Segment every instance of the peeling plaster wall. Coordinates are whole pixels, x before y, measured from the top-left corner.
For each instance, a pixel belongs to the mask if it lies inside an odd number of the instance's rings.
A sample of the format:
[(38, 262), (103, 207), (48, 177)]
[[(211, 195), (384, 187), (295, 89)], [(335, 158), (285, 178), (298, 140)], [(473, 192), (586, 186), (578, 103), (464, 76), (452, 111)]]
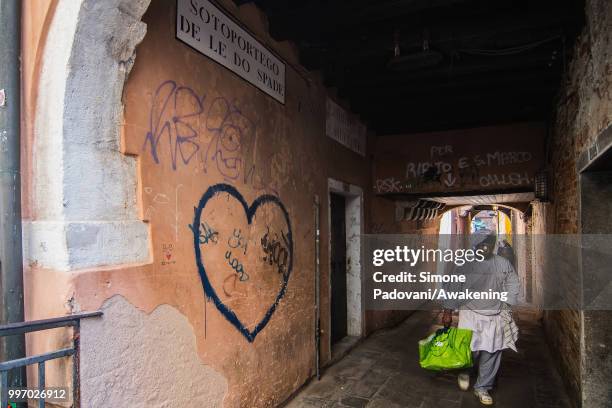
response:
[(348, 335), (355, 336), (361, 336), (363, 333), (363, 313), (362, 284), (361, 235), (363, 231), (362, 219), (363, 215), (363, 191), (357, 188), (359, 196), (347, 197), (346, 201), (347, 205), (346, 212), (346, 231), (348, 259), (347, 260), (347, 296), (348, 308), (347, 313), (348, 317), (347, 328)]
[(138, 218), (136, 202), (136, 159), (121, 154), (119, 133), (122, 110), (121, 99), (124, 82), (133, 61), (134, 47), (144, 36), (147, 28), (139, 19), (150, 3), (146, 0), (138, 1), (118, 0), (108, 1), (77, 0), (57, 2), (45, 42), (54, 45), (42, 48), (32, 145), (33, 155), (31, 194), (27, 197), (32, 209), (31, 220), (24, 224), (25, 258), (27, 263), (57, 270), (71, 270), (108, 265), (144, 262), (149, 259), (148, 226)]
[[(369, 161), (325, 136), (325, 91), (316, 78), (295, 69), (296, 57), (288, 44), (277, 44), (268, 37), (263, 16), (252, 4), (237, 8), (230, 2), (223, 4), (262, 41), (280, 53), (287, 65), (285, 106), (174, 38), (174, 5), (170, 2), (154, 1), (142, 20), (149, 26), (147, 35), (137, 50), (138, 56), (128, 81), (123, 99), (125, 106), (124, 145), (126, 153), (138, 157), (141, 179), (142, 215), (151, 225), (153, 260), (146, 279), (168, 282), (157, 289), (161, 298), (177, 287), (190, 287), (180, 295), (180, 309), (194, 324), (200, 352), (204, 360), (228, 380), (228, 389), (224, 406), (275, 406), (283, 401), (313, 374), (314, 364), (314, 195), (321, 197), (321, 284), (323, 326), (322, 363), (329, 359), (327, 335), (329, 331), (327, 281), (327, 178), (332, 177), (365, 189), (370, 185)], [(279, 250), (288, 254), (286, 263), (270, 261), (266, 246), (280, 244)], [(206, 302), (198, 270), (206, 275), (218, 300)], [(255, 209), (252, 223), (247, 223), (241, 199), (249, 206), (256, 201), (265, 203)], [(201, 202), (204, 192), (221, 182), (223, 191), (206, 202)], [(194, 253), (194, 230), (200, 235), (198, 252)], [(180, 142), (178, 135), (194, 137), (188, 142)], [(287, 285), (283, 290), (283, 277), (288, 274)], [(231, 267), (234, 258), (240, 271)], [(282, 206), (286, 209), (288, 218), (282, 216)]]
[[(314, 195), (321, 197), (321, 256), (322, 364), (329, 362), (329, 292), (323, 282), (329, 282), (326, 222), (328, 176), (364, 190), (363, 208), (367, 208), (371, 187), (369, 161), (325, 136), (325, 91), (319, 78), (302, 70), (292, 45), (271, 40), (263, 14), (252, 4), (238, 8), (229, 0), (221, 4), (287, 63), (287, 96), (285, 106), (175, 39), (174, 3), (164, 0), (146, 1), (58, 1), (50, 20), (37, 91), (35, 127), (31, 136), (32, 168), (28, 173), (30, 220), (24, 226), (26, 238), (27, 314), (30, 319), (105, 308), (104, 318), (83, 322), (83, 400), (94, 406), (117, 403), (141, 386), (128, 406), (163, 406), (166, 391), (183, 387), (189, 373), (199, 380), (186, 394), (202, 404), (185, 403), (181, 406), (218, 406), (221, 396), (224, 407), (266, 407), (280, 404), (314, 374)], [(202, 104), (202, 112), (190, 118), (198, 133), (195, 146), (176, 141), (177, 127), (162, 136), (163, 143), (154, 147), (146, 135), (156, 133), (153, 123), (178, 123), (177, 118)], [(34, 353), (70, 343), (69, 330), (50, 337), (28, 336), (28, 351)], [(197, 353), (190, 364), (173, 353), (166, 336), (179, 335), (178, 349)], [(203, 290), (201, 274), (205, 272), (225, 309), (217, 306)], [(47, 371), (51, 380), (66, 384), (68, 361)], [(174, 357), (179, 358), (176, 376), (165, 377), (154, 357), (166, 364)], [(268, 257), (274, 251), (291, 248), (291, 267)], [(206, 203), (199, 201), (211, 185), (227, 185)], [(171, 110), (165, 110), (158, 102), (168, 95), (177, 96)], [(248, 274), (248, 279), (240, 280), (234, 258)], [(257, 202), (249, 219), (241, 200), (248, 206)], [(149, 364), (162, 378), (152, 377), (145, 369)], [(363, 230), (368, 230), (368, 211), (364, 211)], [(199, 208), (200, 226), (194, 218), (194, 208)], [(127, 358), (129, 370), (120, 365), (121, 358)], [(231, 248), (233, 256), (228, 260), (224, 254)]]
[(195, 333), (187, 318), (170, 305), (161, 305), (148, 315), (138, 310), (121, 296), (114, 296), (105, 302), (101, 309), (104, 313), (103, 317), (84, 321), (81, 330), (81, 404), (85, 407), (117, 407), (143, 408), (168, 406), (187, 407), (222, 407), (228, 385), (223, 376), (210, 367), (202, 363), (197, 353)]

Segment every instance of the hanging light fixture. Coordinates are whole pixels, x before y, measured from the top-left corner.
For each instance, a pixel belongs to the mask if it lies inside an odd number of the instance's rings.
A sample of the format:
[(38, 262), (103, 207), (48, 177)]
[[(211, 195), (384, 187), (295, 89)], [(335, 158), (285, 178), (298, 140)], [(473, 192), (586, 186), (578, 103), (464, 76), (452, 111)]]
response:
[(429, 34), (428, 30), (424, 30), (423, 35), (423, 40), (422, 51), (416, 53), (405, 55), (401, 55), (400, 44), (400, 36), (399, 31), (397, 28), (394, 32), (394, 55), (387, 65), (390, 70), (399, 71), (413, 71), (438, 65), (443, 60), (443, 55), (439, 52), (429, 49)]

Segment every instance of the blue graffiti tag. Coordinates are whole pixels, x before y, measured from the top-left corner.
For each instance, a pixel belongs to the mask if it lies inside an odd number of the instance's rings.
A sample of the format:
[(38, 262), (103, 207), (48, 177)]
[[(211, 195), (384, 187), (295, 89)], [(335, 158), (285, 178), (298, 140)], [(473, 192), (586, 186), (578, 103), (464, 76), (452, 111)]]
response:
[(281, 210), (288, 229), (286, 240), (289, 252), (289, 257), (286, 272), (282, 274), (282, 281), (280, 289), (274, 301), (268, 309), (262, 319), (252, 331), (246, 328), (232, 309), (221, 301), (211, 283), (201, 256), (201, 236), (198, 228), (190, 228), (193, 232), (196, 263), (206, 297), (212, 300), (219, 311), (249, 342), (253, 342), (260, 331), (266, 326), (276, 309), (279, 302), (284, 296), (293, 265), (293, 243), (291, 226), (288, 212), (278, 197), (271, 195), (261, 195), (249, 206), (241, 194), (231, 185), (221, 183), (209, 187), (200, 200), (195, 212), (193, 226), (201, 225), (201, 219), (202, 211), (210, 200), (218, 194), (225, 193), (237, 200), (243, 207), (249, 225), (251, 225), (257, 210), (264, 204), (274, 204)]
[(150, 110), (149, 127), (143, 146), (143, 151), (149, 146), (151, 155), (156, 163), (160, 164), (159, 147), (163, 135), (169, 146), (173, 170), (177, 170), (177, 160), (179, 155), (184, 165), (188, 164), (200, 148), (196, 122), (203, 111), (203, 101), (204, 97), (200, 98), (194, 90), (185, 86), (177, 86), (175, 81), (169, 80), (162, 83), (156, 90), (154, 100)]
[(206, 128), (213, 136), (209, 144), (203, 157), (204, 164), (207, 165), (209, 159), (216, 162), (217, 170), (226, 178), (230, 180), (237, 180), (243, 169), (244, 166), (241, 154), (243, 146), (247, 140), (253, 139), (255, 132), (255, 125), (241, 111), (235, 102), (230, 102), (226, 99), (222, 97), (217, 97), (211, 101), (210, 105), (207, 112), (206, 124)]

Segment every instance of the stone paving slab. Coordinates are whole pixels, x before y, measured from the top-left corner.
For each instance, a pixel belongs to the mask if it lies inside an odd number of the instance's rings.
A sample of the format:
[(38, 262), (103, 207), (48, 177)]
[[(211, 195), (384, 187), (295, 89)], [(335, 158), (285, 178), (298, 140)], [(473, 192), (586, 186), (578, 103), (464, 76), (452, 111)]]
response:
[[(459, 390), (456, 383), (456, 373), (434, 373), (421, 369), (418, 363), (418, 341), (437, 329), (435, 316), (428, 312), (417, 312), (395, 329), (377, 332), (361, 343), (345, 357), (327, 369), (320, 380), (312, 380), (286, 407), (295, 408), (470, 408), (483, 407), (471, 393)], [(495, 400), (495, 408), (571, 408), (570, 403), (546, 345), (541, 327), (534, 321), (518, 318), (520, 333), (517, 353), (510, 351), (504, 352), (496, 387), (491, 393)]]

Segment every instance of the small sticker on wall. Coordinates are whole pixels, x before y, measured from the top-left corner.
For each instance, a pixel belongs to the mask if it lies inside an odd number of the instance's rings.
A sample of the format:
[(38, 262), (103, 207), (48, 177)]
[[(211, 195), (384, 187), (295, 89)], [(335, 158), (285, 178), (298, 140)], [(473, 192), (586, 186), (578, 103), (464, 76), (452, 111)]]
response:
[(164, 266), (174, 264), (176, 263), (173, 252), (174, 250), (174, 244), (170, 243), (167, 243), (162, 245), (162, 250), (163, 258), (160, 265)]

